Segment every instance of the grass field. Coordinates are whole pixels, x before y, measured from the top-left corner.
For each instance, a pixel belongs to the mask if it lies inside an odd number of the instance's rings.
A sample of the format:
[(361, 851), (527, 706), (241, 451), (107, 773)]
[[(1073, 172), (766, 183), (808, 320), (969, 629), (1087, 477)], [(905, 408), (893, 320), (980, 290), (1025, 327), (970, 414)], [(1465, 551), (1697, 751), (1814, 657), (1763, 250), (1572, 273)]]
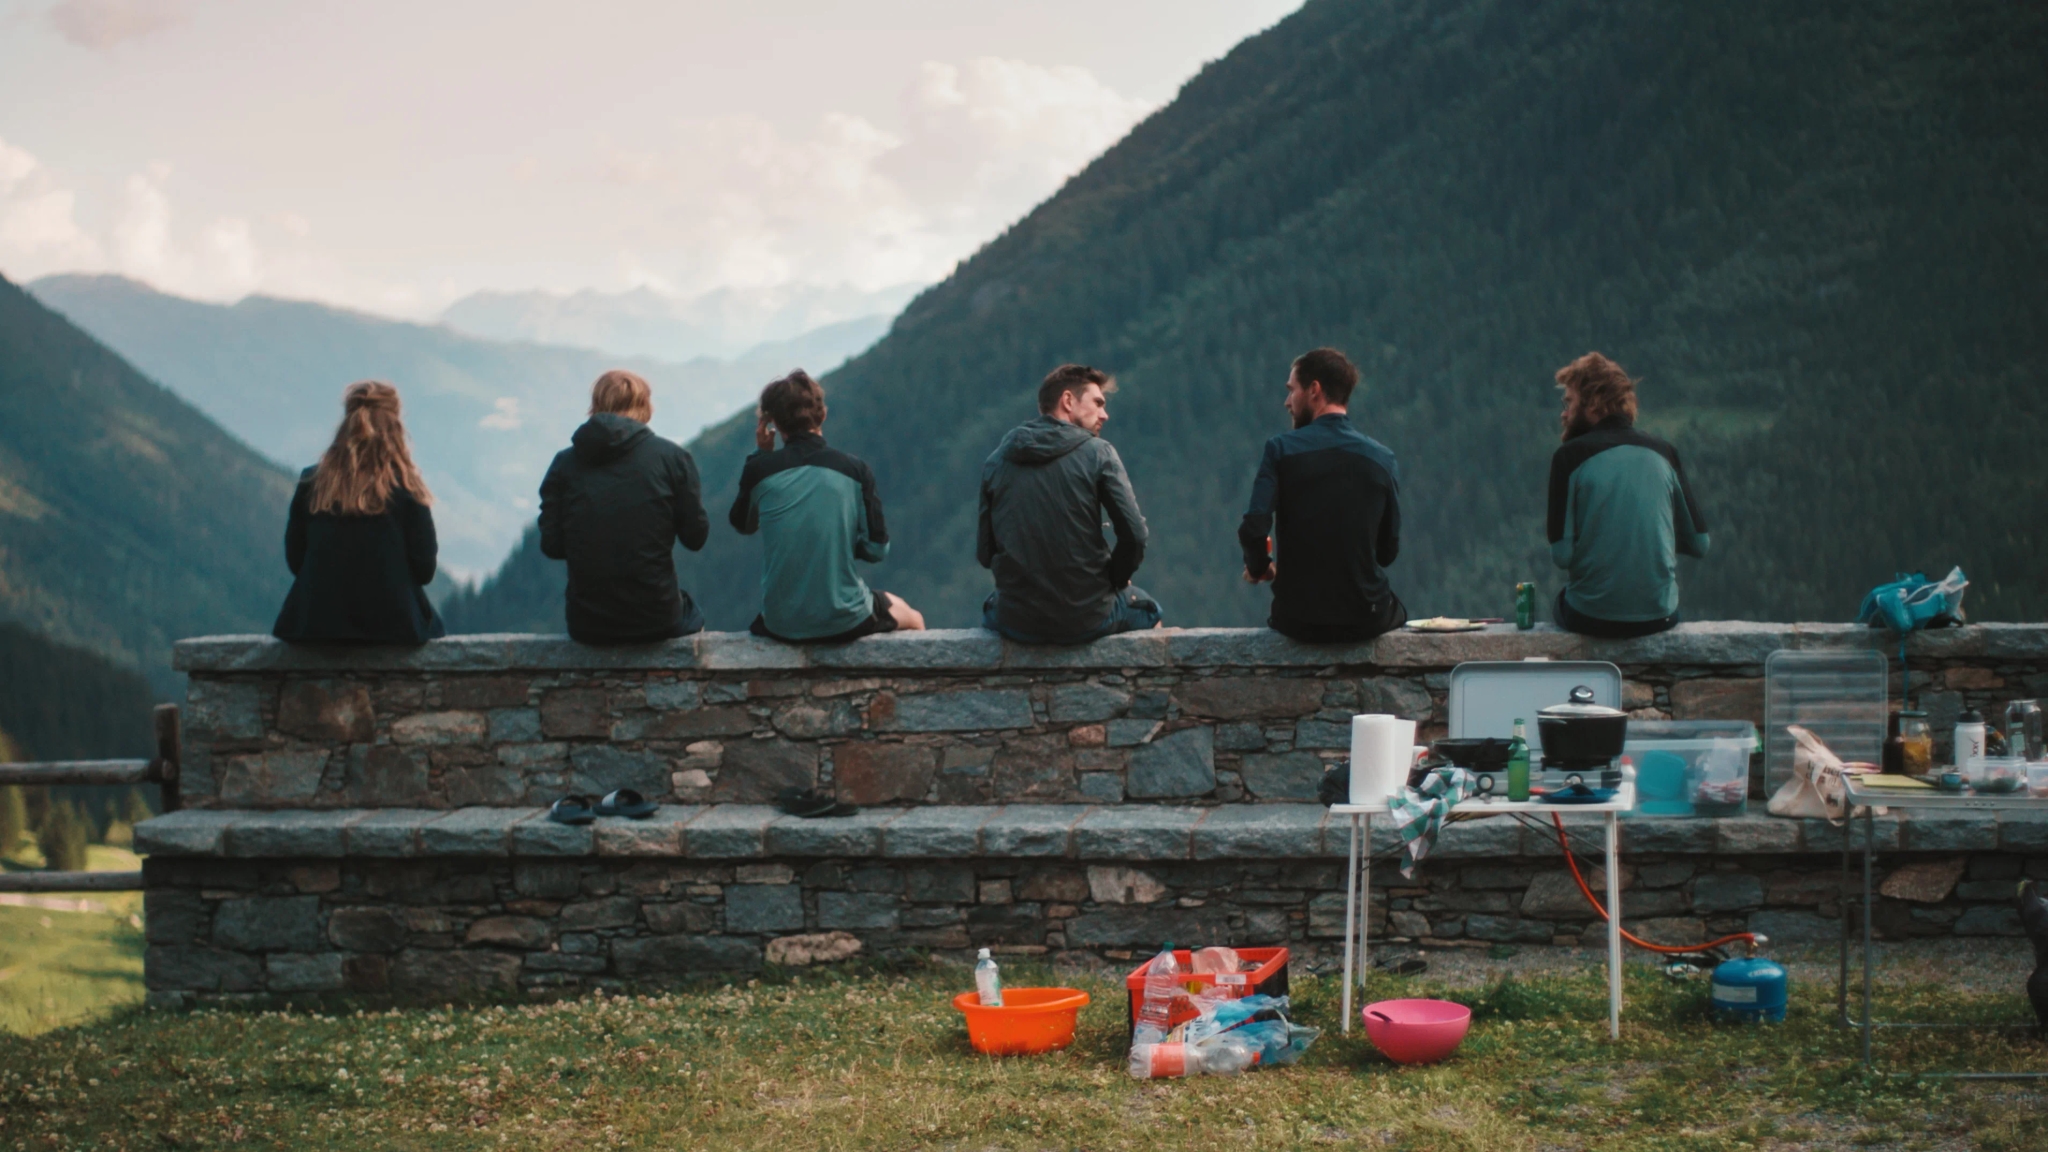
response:
[[(0, 894), (0, 938), (0, 1033), (34, 1034), (65, 1025), (90, 1020), (142, 1000), (142, 894), (138, 892), (96, 892), (92, 893), (36, 895)], [(139, 859), (123, 849), (96, 845), (89, 847), (89, 867), (96, 871), (139, 869)]]
[[(459, 1009), (156, 1013), (137, 1012), (0, 1046), (0, 1148), (383, 1148), (1164, 1149), (1658, 1150), (1840, 1148), (2019, 1150), (2047, 1148), (2048, 1087), (1867, 1078), (1853, 1062), (1852, 1036), (1831, 1025), (1829, 990), (1814, 981), (1795, 985), (1793, 1012), (1782, 1027), (1725, 1026), (1707, 1018), (1702, 983), (1673, 984), (1646, 967), (1631, 970), (1624, 1040), (1607, 1043), (1600, 973), (1531, 976), (1447, 993), (1475, 1005), (1475, 1027), (1458, 1056), (1437, 1068), (1399, 1069), (1335, 1028), (1335, 981), (1296, 977), (1297, 1019), (1330, 1028), (1300, 1064), (1230, 1079), (1135, 1083), (1123, 1073), (1123, 993), (1110, 978), (1061, 976), (1094, 994), (1074, 1048), (1045, 1058), (989, 1059), (972, 1053), (948, 998), (970, 982), (960, 967), (923, 965), (809, 973), (653, 995)], [(1883, 1038), (1891, 1068), (2048, 1068), (2048, 1050), (2038, 1040), (1982, 1032)], [(1921, 985), (1891, 990), (1889, 1008), (1988, 1022), (2024, 1014), (2019, 997), (1960, 994)], [(1377, 994), (1425, 993), (1431, 983), (1378, 978)], [(1017, 966), (1012, 986), (1047, 981), (1055, 974)]]

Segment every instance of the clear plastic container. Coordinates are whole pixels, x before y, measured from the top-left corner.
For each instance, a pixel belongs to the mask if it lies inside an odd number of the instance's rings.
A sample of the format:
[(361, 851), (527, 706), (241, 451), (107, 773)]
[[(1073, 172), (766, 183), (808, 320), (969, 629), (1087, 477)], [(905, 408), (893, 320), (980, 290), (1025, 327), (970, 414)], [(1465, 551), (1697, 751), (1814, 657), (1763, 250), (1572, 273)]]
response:
[(1787, 728), (1793, 724), (1807, 728), (1843, 761), (1879, 763), (1887, 730), (1889, 664), (1884, 654), (1876, 651), (1805, 651), (1782, 649), (1771, 653), (1765, 664), (1765, 725), (1763, 736), (1766, 759), (1765, 785), (1768, 795), (1791, 777), (1795, 743)]
[(2037, 797), (2048, 797), (2048, 761), (2029, 763), (2026, 768), (2030, 795)]
[(1752, 755), (1760, 748), (1756, 726), (1748, 721), (1660, 721), (1631, 719), (1623, 751), (1636, 768), (1637, 805), (1628, 818), (1740, 816), (1746, 813)]
[(2030, 788), (2028, 762), (2018, 757), (1988, 757), (1979, 761), (1976, 772), (1966, 778), (1975, 791), (1987, 795), (2026, 794)]

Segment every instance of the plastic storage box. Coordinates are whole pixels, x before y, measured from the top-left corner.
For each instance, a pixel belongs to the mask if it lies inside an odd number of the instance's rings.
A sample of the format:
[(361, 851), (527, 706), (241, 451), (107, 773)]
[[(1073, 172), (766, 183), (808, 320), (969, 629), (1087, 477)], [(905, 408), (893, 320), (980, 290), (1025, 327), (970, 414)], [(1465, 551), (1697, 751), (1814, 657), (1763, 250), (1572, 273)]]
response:
[(1752, 755), (1760, 750), (1756, 726), (1747, 721), (1660, 721), (1631, 719), (1623, 752), (1636, 768), (1637, 807), (1623, 818), (1738, 816), (1746, 813)]
[(1772, 793), (1791, 778), (1795, 742), (1787, 728), (1802, 725), (1844, 761), (1880, 762), (1888, 715), (1888, 664), (1885, 655), (1876, 651), (1817, 651), (1777, 650), (1768, 657), (1765, 666), (1765, 711), (1766, 789)]
[[(1176, 949), (1174, 955), (1181, 968), (1179, 985), (1192, 993), (1223, 982), (1235, 990), (1235, 998), (1258, 994), (1281, 996), (1288, 995), (1289, 948), (1283, 947), (1248, 947), (1235, 949), (1241, 961), (1250, 966), (1247, 971), (1233, 974), (1195, 974), (1189, 971), (1193, 958), (1192, 950)], [(1129, 1027), (1134, 1030), (1144, 996), (1146, 975), (1153, 958), (1149, 958), (1126, 977), (1126, 985), (1129, 1004)], [(1169, 1014), (1169, 1027), (1194, 1018), (1196, 1014), (1191, 997), (1177, 997)]]

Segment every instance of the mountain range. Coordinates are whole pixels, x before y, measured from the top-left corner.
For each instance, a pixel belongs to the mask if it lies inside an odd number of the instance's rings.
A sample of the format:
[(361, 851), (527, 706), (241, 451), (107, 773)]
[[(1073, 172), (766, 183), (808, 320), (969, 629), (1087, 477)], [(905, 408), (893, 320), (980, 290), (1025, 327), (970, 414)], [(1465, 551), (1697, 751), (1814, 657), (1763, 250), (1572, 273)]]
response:
[[(177, 681), (168, 664), (169, 644), (180, 637), (222, 632), (266, 632), (290, 579), (282, 557), (282, 525), (294, 478), (13, 284), (0, 277), (0, 618), (20, 626), (4, 638), (0, 690), (22, 706), (45, 699), (53, 683), (66, 685), (65, 698), (122, 701), (120, 717), (85, 723), (36, 705), (27, 721), (8, 713), (20, 739), (33, 749), (76, 749), (81, 731), (131, 732), (134, 695), (118, 669), (140, 670), (159, 699), (172, 697)], [(95, 653), (94, 659), (66, 655), (49, 645)]]
[(642, 373), (656, 386), (658, 430), (682, 440), (741, 406), (760, 385), (798, 365), (834, 366), (887, 331), (887, 316), (868, 316), (832, 323), (750, 348), (729, 360), (701, 357), (679, 364), (605, 351), (478, 338), (443, 326), (406, 323), (309, 302), (254, 295), (227, 306), (180, 298), (118, 276), (59, 275), (31, 283), (30, 293), (190, 402), (269, 459), (294, 470), (314, 462), (334, 434), (342, 387), (363, 377), (386, 379), (399, 385), (419, 464), (436, 496), (444, 564), (455, 573), (488, 571), (504, 557), (535, 512), (535, 494), (546, 464), (584, 414), (590, 383), (606, 368), (627, 367)]
[(872, 332), (864, 343), (846, 346), (843, 353), (818, 369), (836, 367), (846, 352), (860, 350), (886, 330), (887, 322), (921, 287), (911, 283), (868, 291), (846, 286), (794, 285), (751, 288), (725, 287), (688, 298), (646, 287), (615, 293), (587, 290), (569, 294), (542, 292), (477, 292), (461, 298), (441, 312), (441, 322), (462, 332), (491, 339), (578, 347), (677, 361), (744, 358), (759, 344), (787, 341), (848, 325), (856, 332)]
[[(911, 599), (935, 626), (972, 623), (989, 582), (973, 561), (976, 475), (1006, 429), (1031, 417), (1036, 382), (1061, 361), (1092, 362), (1120, 377), (1109, 426), (1149, 517), (1153, 543), (1138, 582), (1159, 596), (1172, 624), (1250, 624), (1264, 619), (1266, 592), (1242, 584), (1234, 535), (1264, 438), (1285, 428), (1281, 390), (1293, 355), (1325, 343), (1347, 350), (1364, 370), (1351, 418), (1400, 457), (1404, 542), (1391, 579), (1413, 614), (1506, 615), (1518, 580), (1556, 590), (1543, 530), (1546, 464), (1559, 439), (1554, 369), (1593, 348), (1640, 376), (1643, 425), (1678, 444), (1715, 540), (1711, 557), (1683, 567), (1684, 613), (1695, 618), (1848, 619), (1864, 590), (1902, 570), (1965, 567), (1976, 619), (2042, 618), (2048, 611), (2048, 547), (2028, 527), (2048, 493), (2040, 446), (2048, 432), (2048, 150), (2048, 8), (1983, 0), (1696, 4), (1673, 0), (1316, 0), (1236, 47), (1052, 197), (907, 306), (887, 337), (828, 377), (831, 441), (874, 465), (895, 543), (872, 582)], [(756, 610), (757, 547), (720, 523), (752, 436), (744, 412), (694, 440), (717, 529), (681, 572), (715, 628), (741, 628)], [(459, 609), (469, 627), (560, 627), (560, 566), (541, 560), (530, 539)]]

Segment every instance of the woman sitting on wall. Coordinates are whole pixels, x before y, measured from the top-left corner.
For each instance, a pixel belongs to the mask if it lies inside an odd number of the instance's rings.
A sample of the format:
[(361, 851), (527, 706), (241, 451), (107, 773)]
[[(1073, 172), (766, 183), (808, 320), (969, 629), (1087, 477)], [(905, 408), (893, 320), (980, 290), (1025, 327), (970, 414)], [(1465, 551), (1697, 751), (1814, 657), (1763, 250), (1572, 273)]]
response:
[(286, 560), (295, 577), (272, 632), (290, 642), (351, 642), (415, 644), (444, 635), (444, 628), (423, 590), (436, 573), (437, 539), (429, 506), (432, 498), (411, 458), (397, 390), (388, 383), (364, 380), (345, 389), (343, 421), (319, 463), (303, 471), (291, 503), (285, 541)]

